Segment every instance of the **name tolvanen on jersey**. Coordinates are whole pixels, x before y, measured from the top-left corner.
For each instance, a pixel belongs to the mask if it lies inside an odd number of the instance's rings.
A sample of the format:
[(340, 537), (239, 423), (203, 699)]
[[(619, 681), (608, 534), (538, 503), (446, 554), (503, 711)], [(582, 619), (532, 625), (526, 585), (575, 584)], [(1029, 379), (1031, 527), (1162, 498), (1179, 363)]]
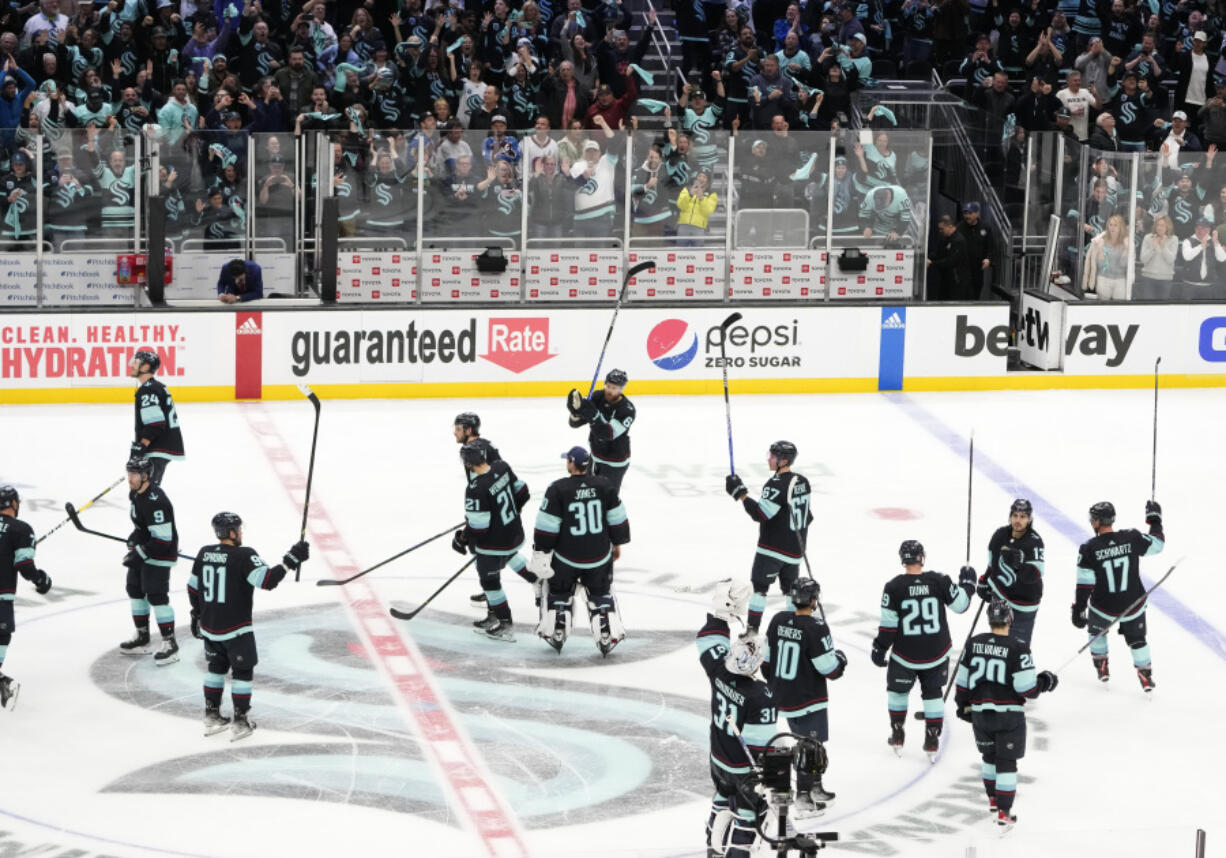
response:
[(972, 646), (973, 652), (977, 655), (993, 656), (998, 657), (1007, 658), (1010, 652), (1008, 646), (991, 645), (984, 642), (974, 642)]

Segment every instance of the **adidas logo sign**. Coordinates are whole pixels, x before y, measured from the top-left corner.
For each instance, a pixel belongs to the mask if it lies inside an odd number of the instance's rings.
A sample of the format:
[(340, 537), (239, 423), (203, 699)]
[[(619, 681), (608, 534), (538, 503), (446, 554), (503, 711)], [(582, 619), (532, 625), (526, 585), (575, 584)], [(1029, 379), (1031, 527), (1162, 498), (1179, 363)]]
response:
[(254, 319), (249, 317), (237, 330), (236, 334), (261, 334), (261, 329)]
[(905, 329), (905, 324), (901, 319), (898, 313), (894, 312), (882, 322), (882, 329)]

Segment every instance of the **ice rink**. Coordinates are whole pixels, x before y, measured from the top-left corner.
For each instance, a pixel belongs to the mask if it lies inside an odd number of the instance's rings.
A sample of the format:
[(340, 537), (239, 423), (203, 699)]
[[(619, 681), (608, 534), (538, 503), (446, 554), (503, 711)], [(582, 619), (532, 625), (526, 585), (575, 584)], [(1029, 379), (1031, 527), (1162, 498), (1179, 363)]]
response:
[[(532, 488), (526, 530), (548, 483), (565, 472), (558, 453), (587, 436), (568, 428), (562, 399), (325, 401), (308, 529), (313, 552), (299, 582), (256, 594), (259, 653), (252, 707), (257, 733), (241, 743), (201, 735), (203, 650), (187, 633), (186, 561), (171, 576), (183, 659), (165, 668), (117, 652), (131, 631), (120, 546), (64, 527), (39, 546), (37, 561), (55, 580), (47, 599), (19, 584), (16, 631), (3, 670), (24, 685), (16, 710), (0, 713), (0, 856), (430, 856), (700, 857), (711, 786), (706, 768), (709, 692), (692, 643), (709, 601), (703, 589), (720, 576), (749, 576), (757, 527), (722, 491), (728, 463), (722, 398), (636, 397), (632, 466), (622, 491), (633, 534), (614, 575), (629, 638), (604, 660), (580, 624), (560, 655), (535, 636), (531, 587), (505, 576), (519, 640), (496, 643), (473, 634), (475, 573), (469, 571), (410, 623), (390, 618), (389, 605), (416, 606), (464, 562), (442, 539), (344, 588), (316, 587), (315, 580), (349, 575), (463, 519), (464, 480), (451, 430), (456, 411), (479, 411), (484, 433)], [(990, 532), (1006, 522), (1012, 497), (1030, 497), (1047, 550), (1046, 590), (1034, 640), (1037, 666), (1056, 670), (1086, 641), (1069, 622), (1077, 544), (1090, 536), (1085, 511), (1096, 500), (1114, 501), (1121, 527), (1141, 527), (1149, 493), (1152, 391), (732, 396), (737, 468), (753, 491), (765, 479), (768, 444), (785, 437), (799, 446), (798, 466), (816, 490), (808, 549), (835, 640), (851, 659), (846, 675), (831, 687), (828, 787), (839, 794), (823, 825), (843, 838), (831, 854), (962, 856), (1192, 856), (1194, 829), (1207, 828), (1211, 850), (1221, 834), (1226, 638), (1226, 590), (1220, 549), (1226, 397), (1218, 390), (1163, 390), (1156, 481), (1168, 538), (1166, 552), (1142, 563), (1149, 582), (1186, 557), (1148, 609), (1156, 688), (1151, 701), (1140, 691), (1123, 638), (1111, 634), (1112, 681), (1101, 686), (1086, 654), (1060, 673), (1060, 688), (1029, 707), (1029, 749), (1020, 766), (1016, 830), (1001, 839), (987, 815), (971, 728), (949, 716), (936, 764), (921, 753), (922, 728), (911, 720), (902, 759), (888, 749), (885, 674), (868, 660), (883, 583), (899, 571), (896, 548), (907, 537), (925, 543), (929, 567), (956, 574), (966, 552), (967, 438), (975, 431), (972, 564), (981, 568)], [(243, 516), (246, 540), (272, 562), (298, 537), (313, 411), (303, 402), (178, 405), (188, 458), (166, 472), (185, 554), (212, 540), (210, 517), (225, 508)], [(20, 488), (23, 516), (41, 535), (121, 474), (132, 429), (132, 406), (124, 405), (4, 406), (5, 449), (0, 478)], [(121, 486), (82, 515), (86, 525), (125, 536), (130, 528)], [(951, 619), (956, 645), (969, 631), (970, 613)], [(784, 604), (775, 592), (767, 616)]]

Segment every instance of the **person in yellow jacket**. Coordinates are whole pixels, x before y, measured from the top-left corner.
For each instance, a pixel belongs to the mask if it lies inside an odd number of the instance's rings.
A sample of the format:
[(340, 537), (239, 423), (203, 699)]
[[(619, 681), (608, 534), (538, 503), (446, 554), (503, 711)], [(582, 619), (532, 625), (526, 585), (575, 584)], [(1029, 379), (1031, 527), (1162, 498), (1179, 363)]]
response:
[(679, 239), (678, 244), (682, 246), (697, 246), (699, 242), (696, 238), (686, 239), (687, 236), (705, 236), (708, 232), (708, 220), (719, 204), (718, 195), (709, 191), (710, 175), (704, 171), (698, 171), (689, 186), (682, 189), (676, 203), (679, 212), (677, 231)]

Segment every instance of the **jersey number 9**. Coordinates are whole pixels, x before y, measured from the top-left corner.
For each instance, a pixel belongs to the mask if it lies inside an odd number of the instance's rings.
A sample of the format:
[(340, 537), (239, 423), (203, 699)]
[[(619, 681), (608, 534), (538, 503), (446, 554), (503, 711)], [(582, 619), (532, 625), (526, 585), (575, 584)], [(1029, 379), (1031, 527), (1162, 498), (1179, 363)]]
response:
[(226, 566), (203, 565), (202, 572), (203, 598), (206, 603), (225, 604), (226, 574)]

